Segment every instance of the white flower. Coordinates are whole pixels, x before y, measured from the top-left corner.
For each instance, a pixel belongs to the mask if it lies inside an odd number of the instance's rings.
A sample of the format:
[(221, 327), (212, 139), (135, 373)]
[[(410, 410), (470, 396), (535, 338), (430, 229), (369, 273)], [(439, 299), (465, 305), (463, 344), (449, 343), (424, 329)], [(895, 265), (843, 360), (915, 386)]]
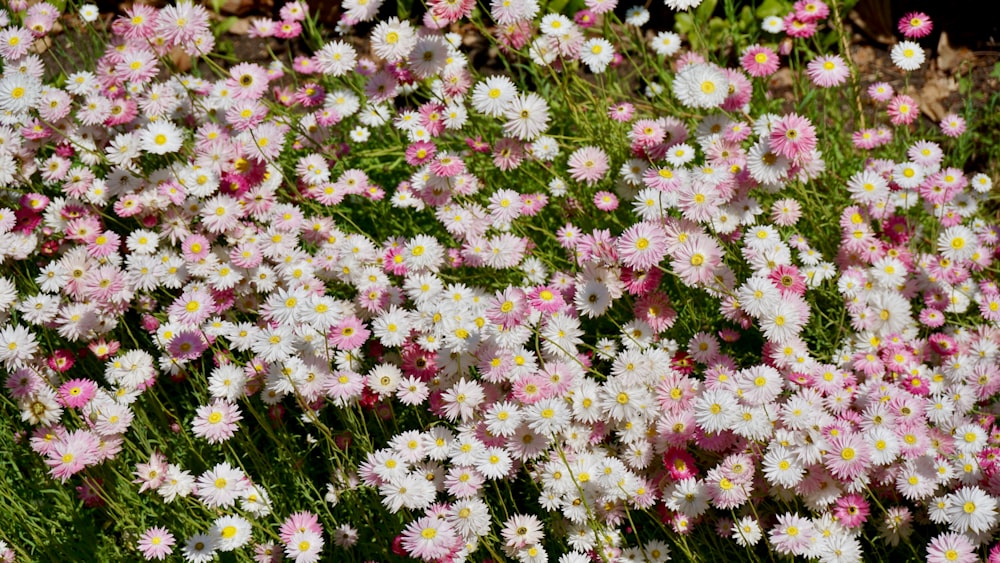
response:
[(769, 33), (776, 34), (784, 31), (784, 22), (782, 18), (778, 16), (767, 16), (762, 22), (761, 28)]
[(212, 528), (211, 533), (216, 543), (216, 548), (220, 551), (232, 551), (244, 545), (250, 540), (252, 529), (250, 522), (241, 516), (227, 515), (216, 519)]
[[(341, 41), (333, 41), (323, 46), (315, 55), (316, 62), (321, 72), (334, 76), (341, 76), (350, 72), (354, 69), (357, 59), (356, 51), (353, 47), (346, 43)], [(369, 4), (376, 4), (376, 2), (369, 0)]]
[(923, 50), (917, 43), (910, 41), (902, 41), (894, 46), (890, 53), (891, 59), (896, 66), (905, 71), (911, 71), (915, 70), (921, 66), (925, 60), (925, 55)]
[(478, 112), (494, 117), (501, 116), (508, 103), (512, 101), (517, 93), (516, 88), (509, 78), (502, 76), (491, 76), (476, 84), (473, 90), (472, 99), (472, 105)]
[(679, 35), (675, 33), (667, 31), (663, 31), (656, 34), (651, 41), (651, 48), (659, 55), (667, 57), (671, 56), (677, 52), (681, 47), (681, 39)]
[(953, 261), (962, 261), (966, 260), (975, 254), (978, 245), (974, 232), (966, 227), (959, 225), (955, 225), (947, 229), (939, 235), (937, 245), (938, 251), (946, 258)]
[(370, 131), (366, 127), (358, 126), (350, 131), (350, 136), (353, 141), (357, 143), (363, 143), (367, 141), (370, 137)]
[(947, 509), (950, 525), (953, 530), (960, 533), (970, 532), (978, 534), (987, 531), (997, 522), (997, 500), (975, 485), (972, 487), (964, 487), (948, 495), (949, 505)]
[(79, 14), (80, 18), (86, 22), (95, 22), (99, 15), (99, 10), (97, 6), (92, 4), (86, 4), (80, 7)]
[(416, 45), (417, 37), (413, 26), (407, 21), (401, 21), (396, 17), (392, 17), (379, 23), (372, 32), (371, 37), (372, 50), (375, 55), (389, 62), (395, 62), (407, 57)]
[(149, 124), (140, 134), (140, 147), (148, 153), (160, 155), (176, 152), (182, 146), (183, 138), (182, 130), (175, 125), (171, 121), (161, 120)]
[(722, 70), (712, 64), (704, 63), (688, 64), (677, 74), (673, 83), (673, 93), (681, 103), (689, 107), (702, 108), (710, 108), (720, 106), (729, 94), (729, 82)]
[(504, 127), (505, 132), (522, 140), (530, 141), (536, 138), (547, 128), (549, 120), (549, 112), (548, 105), (544, 98), (534, 93), (519, 95), (512, 99), (504, 111), (504, 117), (508, 120)]
[(648, 23), (650, 16), (650, 12), (643, 6), (631, 6), (626, 12), (625, 23), (634, 26), (639, 27)]
[(582, 62), (587, 65), (590, 71), (596, 74), (603, 73), (607, 67), (614, 59), (614, 48), (610, 42), (602, 38), (593, 38), (586, 41), (581, 48), (581, 52), (580, 57)]

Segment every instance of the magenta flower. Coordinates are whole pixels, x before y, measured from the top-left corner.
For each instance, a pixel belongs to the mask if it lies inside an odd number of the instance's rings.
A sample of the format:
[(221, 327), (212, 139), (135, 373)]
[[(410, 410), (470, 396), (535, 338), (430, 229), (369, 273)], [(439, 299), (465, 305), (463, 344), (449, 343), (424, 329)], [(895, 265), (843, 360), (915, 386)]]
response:
[(916, 39), (924, 37), (930, 34), (933, 28), (933, 23), (927, 14), (920, 12), (910, 12), (903, 16), (898, 23), (898, 30), (908, 39)]
[(94, 381), (84, 378), (68, 380), (59, 387), (57, 395), (59, 403), (68, 408), (80, 408), (87, 404), (96, 393), (97, 385)]
[(758, 45), (754, 45), (745, 50), (740, 60), (741, 67), (750, 75), (757, 78), (769, 76), (778, 70), (780, 63), (778, 55), (770, 48)]
[(794, 113), (782, 117), (773, 126), (769, 138), (771, 147), (776, 153), (793, 160), (802, 155), (810, 153), (816, 146), (816, 132), (809, 120)]

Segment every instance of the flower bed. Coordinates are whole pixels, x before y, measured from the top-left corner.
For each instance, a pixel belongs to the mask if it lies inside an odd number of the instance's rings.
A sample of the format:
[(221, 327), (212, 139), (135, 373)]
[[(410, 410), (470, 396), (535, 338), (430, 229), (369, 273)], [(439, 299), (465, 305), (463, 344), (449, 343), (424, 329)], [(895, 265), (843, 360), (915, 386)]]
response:
[[(4, 366), (3, 445), (19, 474), (0, 475), (0, 559), (210, 561), (222, 553), (264, 561), (373, 560), (614, 562), (802, 557), (827, 562), (909, 557), (931, 561), (993, 560), (1000, 477), (997, 413), (1000, 292), (995, 280), (998, 231), (991, 177), (964, 167), (970, 153), (964, 117), (952, 113), (936, 128), (920, 121), (916, 99), (884, 82), (861, 84), (849, 55), (838, 4), (766, 2), (755, 11), (724, 2), (728, 25), (698, 0), (666, 0), (691, 37), (646, 30), (650, 12), (637, 5), (618, 18), (613, 0), (547, 10), (532, 0), (430, 2), (421, 22), (378, 17), (382, 1), (348, 1), (336, 31), (319, 27), (302, 2), (285, 4), (277, 21), (254, 20), (251, 33), (307, 52), (267, 65), (226, 60), (211, 12), (187, 1), (160, 9), (137, 4), (108, 19), (88, 5), (61, 13), (53, 4), (14, 1), (0, 14), (0, 234), (0, 359)], [(901, 40), (888, 55), (900, 70), (920, 73), (931, 19), (915, 12), (899, 21)], [(470, 24), (499, 52), (504, 73), (479, 72), (467, 59), (459, 24)], [(768, 80), (783, 67), (792, 70), (793, 103), (771, 98)], [(58, 29), (78, 30), (85, 41), (63, 45)], [(52, 523), (89, 541), (53, 537)], [(179, 72), (176, 56), (192, 57), (194, 71)]]

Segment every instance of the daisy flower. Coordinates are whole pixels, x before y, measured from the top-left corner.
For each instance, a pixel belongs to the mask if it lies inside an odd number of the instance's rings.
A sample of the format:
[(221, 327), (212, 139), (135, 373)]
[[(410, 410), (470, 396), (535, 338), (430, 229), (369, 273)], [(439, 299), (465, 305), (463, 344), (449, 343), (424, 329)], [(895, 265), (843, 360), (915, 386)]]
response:
[(548, 105), (544, 98), (534, 93), (514, 97), (506, 106), (503, 113), (507, 121), (504, 125), (504, 130), (507, 134), (525, 141), (532, 141), (544, 132), (549, 122), (549, 110)]
[(592, 146), (586, 146), (578, 149), (571, 154), (567, 163), (569, 172), (571, 177), (578, 182), (585, 183), (591, 186), (595, 184), (606, 174), (609, 169), (609, 160), (607, 154), (600, 148)]
[(819, 87), (828, 88), (838, 86), (845, 83), (850, 73), (849, 69), (843, 59), (838, 55), (822, 55), (809, 62), (807, 66), (807, 73), (811, 81)]
[(922, 12), (909, 12), (900, 19), (898, 23), (898, 30), (908, 39), (918, 39), (926, 36), (930, 34), (933, 28), (933, 24), (929, 16)]
[(770, 75), (777, 71), (780, 65), (780, 61), (778, 55), (770, 48), (758, 45), (753, 45), (744, 50), (743, 54), (740, 60), (741, 67), (749, 74), (754, 77), (765, 77)]
[(905, 71), (912, 71), (917, 69), (922, 65), (925, 60), (925, 55), (923, 50), (917, 43), (910, 41), (902, 41), (894, 46), (890, 53), (891, 59), (896, 66)]
[(927, 546), (927, 563), (973, 563), (979, 560), (973, 543), (963, 534), (948, 532), (940, 535), (932, 539)]
[(243, 517), (236, 515), (228, 515), (217, 518), (214, 522), (210, 534), (214, 538), (217, 551), (232, 551), (244, 545), (250, 540), (252, 531), (251, 523)]
[(651, 48), (659, 55), (666, 57), (672, 56), (680, 50), (681, 46), (681, 37), (675, 33), (667, 31), (663, 31), (656, 34), (651, 41)]
[(376, 25), (371, 34), (371, 40), (372, 52), (377, 56), (391, 63), (402, 60), (407, 57), (417, 44), (417, 34), (410, 21), (401, 21), (394, 15), (387, 20), (381, 21)]
[(226, 401), (217, 399), (210, 404), (202, 406), (197, 409), (195, 418), (192, 423), (192, 432), (197, 436), (205, 438), (211, 444), (224, 442), (234, 435), (242, 416), (237, 405)]
[(977, 534), (985, 532), (994, 526), (997, 521), (997, 500), (975, 485), (971, 487), (965, 486), (948, 495), (948, 504), (947, 511), (949, 518), (949, 526), (956, 532), (962, 533), (969, 532)]
[(711, 108), (720, 106), (729, 94), (730, 83), (725, 74), (719, 67), (706, 63), (696, 63), (687, 65), (676, 74), (672, 87), (675, 97), (684, 105), (696, 108)]
[(949, 114), (944, 117), (940, 123), (940, 127), (944, 135), (954, 138), (959, 136), (966, 131), (966, 121), (962, 117), (955, 114)]
[(769, 16), (762, 19), (761, 29), (769, 33), (775, 34), (780, 33), (785, 30), (784, 20), (778, 16)]
[(892, 86), (885, 82), (877, 82), (870, 85), (867, 90), (868, 95), (875, 101), (881, 102), (885, 102), (891, 99), (894, 94), (894, 90)]
[(912, 123), (919, 115), (917, 103), (912, 98), (906, 95), (897, 95), (890, 100), (887, 108), (887, 112), (893, 125), (902, 125)]
[(175, 542), (174, 536), (165, 528), (161, 527), (153, 527), (146, 530), (140, 537), (138, 544), (138, 549), (147, 560), (162, 560), (172, 553)]
[(183, 141), (183, 133), (181, 129), (168, 120), (159, 120), (150, 124), (141, 131), (139, 138), (140, 148), (148, 153), (160, 155), (166, 154), (178, 151), (182, 145)]
[(614, 48), (610, 42), (602, 38), (593, 38), (586, 41), (581, 48), (580, 60), (585, 64), (592, 73), (599, 74), (604, 72), (607, 67), (614, 59), (615, 53)]
[(190, 563), (207, 563), (216, 558), (216, 551), (217, 547), (216, 540), (208, 534), (196, 534), (187, 540), (181, 550), (184, 560)]
[(499, 75), (494, 75), (478, 83), (473, 89), (472, 98), (472, 105), (479, 112), (492, 117), (500, 117), (510, 102), (514, 99), (517, 94), (516, 88), (509, 78)]

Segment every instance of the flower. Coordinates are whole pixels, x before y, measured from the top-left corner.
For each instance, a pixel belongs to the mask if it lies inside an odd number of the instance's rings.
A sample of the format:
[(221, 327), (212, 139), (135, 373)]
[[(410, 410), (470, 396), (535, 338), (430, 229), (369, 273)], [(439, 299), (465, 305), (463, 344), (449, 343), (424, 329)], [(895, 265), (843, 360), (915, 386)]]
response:
[(940, 123), (941, 132), (947, 136), (955, 138), (961, 135), (966, 131), (966, 122), (964, 118), (955, 114), (949, 114), (944, 117)]
[(614, 59), (615, 51), (611, 43), (605, 39), (601, 38), (591, 38), (582, 45), (580, 59), (589, 69), (593, 73), (598, 74), (603, 73), (606, 68)]
[(570, 175), (574, 180), (591, 185), (596, 184), (606, 173), (609, 169), (608, 155), (600, 148), (592, 146), (585, 146), (578, 149), (571, 154), (567, 162)]
[(223, 443), (234, 435), (242, 416), (237, 405), (223, 400), (216, 399), (209, 405), (202, 406), (197, 409), (195, 418), (192, 422), (192, 432), (197, 436), (204, 438), (211, 444)]
[(749, 74), (754, 77), (765, 77), (770, 75), (777, 71), (780, 65), (780, 61), (778, 55), (770, 48), (758, 45), (753, 45), (745, 49), (740, 60), (741, 67)]
[(140, 148), (150, 154), (162, 155), (178, 151), (181, 147), (183, 142), (183, 134), (181, 129), (168, 120), (159, 120), (149, 124), (141, 132), (139, 138)]
[(933, 28), (933, 24), (929, 16), (921, 12), (909, 12), (900, 19), (898, 23), (898, 30), (908, 39), (918, 39), (926, 36), (930, 34)]
[(391, 63), (405, 59), (415, 47), (417, 42), (417, 35), (410, 21), (401, 21), (394, 16), (379, 22), (372, 31), (371, 36), (372, 51), (375, 55)]
[(680, 36), (673, 32), (667, 31), (660, 31), (651, 40), (650, 44), (652, 49), (659, 55), (666, 57), (672, 56), (680, 50), (681, 46), (681, 40)]
[(935, 537), (927, 544), (927, 563), (972, 563), (979, 560), (976, 554), (975, 547), (965, 535), (952, 532), (948, 532)]
[(90, 23), (96, 21), (99, 16), (99, 9), (96, 5), (90, 4), (85, 4), (80, 7), (78, 12), (81, 19), (86, 22)]
[(544, 98), (534, 93), (514, 97), (506, 106), (503, 113), (507, 121), (504, 125), (504, 130), (507, 134), (525, 141), (530, 141), (535, 139), (545, 131), (549, 122), (549, 110), (548, 105)]
[(892, 61), (896, 66), (905, 71), (912, 71), (918, 69), (923, 63), (925, 59), (925, 55), (923, 50), (917, 43), (910, 41), (903, 41), (893, 46), (890, 53)]
[(207, 563), (215, 558), (217, 545), (215, 538), (208, 534), (195, 534), (186, 541), (184, 546), (181, 550), (184, 560), (190, 563)]
[(250, 539), (252, 531), (252, 527), (249, 521), (240, 516), (234, 515), (228, 515), (219, 517), (215, 520), (211, 529), (210, 534), (215, 541), (217, 551), (232, 551), (246, 544)]
[(850, 73), (849, 69), (843, 59), (838, 55), (822, 55), (814, 59), (807, 64), (807, 73), (811, 81), (818, 86), (828, 88), (844, 84)]
[(165, 528), (161, 527), (153, 527), (146, 530), (140, 537), (138, 544), (139, 550), (147, 560), (162, 560), (172, 553), (175, 542), (174, 536)]
[(979, 534), (991, 529), (997, 521), (997, 500), (978, 487), (974, 486), (965, 486), (948, 495), (948, 504), (947, 511), (949, 524), (953, 531), (961, 533), (969, 532)]
[(706, 63), (696, 63), (687, 65), (676, 74), (672, 87), (673, 92), (679, 101), (686, 106), (698, 108), (710, 108), (720, 106), (729, 94), (729, 80), (719, 67)]

